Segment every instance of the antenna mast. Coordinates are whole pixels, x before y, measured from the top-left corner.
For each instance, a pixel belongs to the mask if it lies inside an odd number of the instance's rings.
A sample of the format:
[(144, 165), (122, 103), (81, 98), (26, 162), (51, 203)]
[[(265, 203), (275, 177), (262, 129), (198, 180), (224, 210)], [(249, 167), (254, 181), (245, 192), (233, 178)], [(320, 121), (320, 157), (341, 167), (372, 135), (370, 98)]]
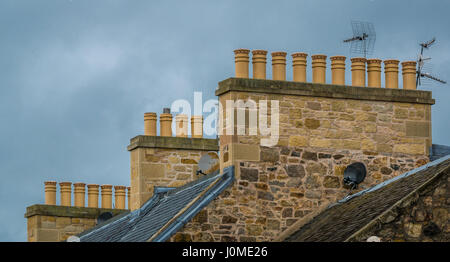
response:
[(355, 21), (351, 21), (352, 29), (353, 33), (353, 37), (343, 40), (344, 43), (349, 43), (351, 44), (350, 48), (350, 52), (354, 53), (363, 54), (365, 58), (373, 53), (374, 45), (376, 40), (376, 36), (375, 29), (372, 23), (367, 22)]
[(424, 49), (428, 49), (429, 47), (435, 43), (436, 39), (437, 38), (433, 37), (434, 38), (426, 42), (418, 44), (421, 46), (420, 53), (418, 56), (417, 65), (417, 70), (416, 87), (417, 87), (422, 84), (421, 83), (421, 78), (425, 77), (426, 78), (439, 82), (443, 84), (447, 84), (445, 83), (447, 82), (426, 72), (423, 72), (425, 61), (427, 61), (431, 60), (431, 56), (427, 58), (423, 57), (423, 53)]

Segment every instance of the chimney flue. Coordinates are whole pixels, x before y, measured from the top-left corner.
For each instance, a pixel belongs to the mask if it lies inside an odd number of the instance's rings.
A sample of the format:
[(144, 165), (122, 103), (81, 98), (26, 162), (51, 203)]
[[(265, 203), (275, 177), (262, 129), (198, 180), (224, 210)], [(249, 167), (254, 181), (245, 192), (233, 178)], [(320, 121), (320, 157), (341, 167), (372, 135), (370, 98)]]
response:
[(299, 52), (298, 53), (294, 53), (292, 54), (293, 64), (293, 81), (300, 82), (306, 82), (306, 74), (307, 60), (307, 56), (309, 56), (305, 53)]
[(388, 88), (398, 88), (398, 69), (399, 61), (397, 60), (386, 60), (384, 61), (385, 67), (385, 87)]
[(187, 137), (188, 135), (188, 116), (184, 114), (178, 114), (176, 117), (176, 137)]
[(61, 202), (60, 204), (63, 206), (71, 206), (71, 187), (72, 183), (70, 182), (59, 182), (60, 186)]
[(115, 194), (115, 208), (118, 209), (125, 209), (125, 203), (126, 187), (124, 186), (114, 186)]
[(152, 112), (146, 112), (148, 113), (144, 113), (144, 135), (149, 136), (156, 136), (157, 132), (156, 131), (156, 121), (157, 117), (156, 113)]
[(111, 209), (112, 207), (112, 185), (102, 185), (101, 188), (101, 207)]
[(272, 57), (272, 79), (275, 80), (280, 80), (285, 81), (286, 79), (286, 57), (287, 53), (285, 52), (273, 52), (271, 53)]
[(164, 108), (163, 110), (163, 114), (160, 115), (160, 136), (172, 136), (172, 116), (170, 113), (170, 108)]
[(367, 67), (368, 83), (368, 87), (375, 87), (380, 88), (381, 86), (381, 64), (382, 60), (378, 59), (368, 59), (367, 62)]
[(402, 66), (403, 84), (403, 89), (415, 90), (416, 88), (416, 62), (414, 61), (404, 61), (406, 62), (402, 62)]
[(74, 183), (74, 206), (79, 207), (84, 207), (85, 205), (85, 188), (86, 184), (84, 183)]
[(94, 208), (98, 208), (99, 192), (99, 185), (97, 184), (89, 184), (87, 185), (88, 191), (88, 207)]
[(127, 187), (127, 199), (128, 209), (132, 210), (131, 209), (131, 187)]
[(202, 138), (203, 134), (203, 116), (191, 116), (191, 136), (194, 138)]
[(352, 86), (359, 86), (364, 87), (365, 85), (366, 64), (366, 59), (361, 57), (357, 57), (355, 58), (351, 58), (351, 62), (352, 62), (351, 66), (352, 76)]
[(266, 59), (267, 51), (265, 50), (253, 50), (252, 53), (253, 74), (253, 78), (256, 79), (266, 79)]
[(46, 181), (44, 182), (45, 188), (45, 204), (48, 205), (56, 205), (56, 188), (57, 182), (53, 181)]
[(345, 85), (345, 63), (346, 57), (344, 56), (334, 56), (330, 57), (331, 62), (332, 80), (332, 84), (339, 85)]
[(249, 54), (250, 50), (246, 49), (236, 49), (235, 51), (234, 49), (235, 59), (235, 77), (240, 78), (248, 78), (249, 76)]
[(325, 83), (326, 81), (326, 60), (327, 56), (326, 55), (316, 54), (318, 55), (313, 55), (311, 56), (312, 60), (312, 73), (313, 83)]

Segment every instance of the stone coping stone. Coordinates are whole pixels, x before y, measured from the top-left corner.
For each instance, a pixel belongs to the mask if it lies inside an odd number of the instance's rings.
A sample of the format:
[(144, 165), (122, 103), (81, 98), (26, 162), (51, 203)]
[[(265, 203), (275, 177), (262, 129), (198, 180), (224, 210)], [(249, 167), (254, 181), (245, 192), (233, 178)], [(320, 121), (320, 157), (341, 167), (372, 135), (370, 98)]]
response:
[(343, 85), (321, 84), (317, 83), (272, 80), (241, 78), (229, 78), (220, 82), (215, 92), (216, 97), (231, 91), (286, 95), (293, 95), (319, 97), (324, 97), (342, 99), (369, 100), (376, 101), (399, 102), (427, 104), (434, 105), (435, 101), (432, 97), (432, 91), (398, 89), (380, 88), (363, 87)]
[(24, 216), (26, 218), (37, 215), (48, 216), (62, 217), (83, 218), (90, 218), (95, 219), (102, 213), (107, 212), (111, 212), (114, 216), (126, 212), (130, 211), (126, 209), (111, 209), (101, 208), (81, 207), (50, 205), (35, 204), (26, 208), (26, 212)]
[(153, 136), (145, 136), (141, 135), (135, 137), (130, 140), (130, 144), (127, 148), (129, 152), (137, 148), (153, 148), (176, 149), (197, 150), (210, 151), (219, 151), (219, 144), (218, 139), (199, 138), (183, 137), (175, 137)]

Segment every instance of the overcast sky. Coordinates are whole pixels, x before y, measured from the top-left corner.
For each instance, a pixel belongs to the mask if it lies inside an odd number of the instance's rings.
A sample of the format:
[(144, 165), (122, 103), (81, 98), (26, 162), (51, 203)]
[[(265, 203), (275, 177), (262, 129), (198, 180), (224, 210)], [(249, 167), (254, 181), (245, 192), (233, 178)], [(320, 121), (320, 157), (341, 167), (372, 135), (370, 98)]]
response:
[[(203, 91), (203, 100), (215, 98), (214, 90), (218, 82), (234, 75), (234, 48), (263, 49), (273, 51), (319, 53), (350, 56), (349, 49), (341, 40), (352, 35), (350, 20), (370, 21), (375, 25), (377, 36), (373, 57), (384, 59), (394, 58), (402, 61), (416, 59), (420, 43), (436, 35), (438, 43), (426, 54), (433, 57), (433, 73), (450, 81), (449, 1), (383, 1), (379, 0), (329, 1), (172, 1), (58, 0), (50, 1), (0, 0), (0, 202), (0, 241), (26, 241), (26, 220), (23, 216), (27, 206), (44, 202), (44, 181), (49, 180), (121, 185), (129, 185), (129, 154), (126, 149), (130, 138), (143, 133), (143, 112), (159, 112), (177, 99), (193, 100), (193, 91)], [(420, 89), (432, 91), (437, 103), (432, 107), (433, 143), (450, 145), (450, 120), (450, 85), (430, 84)], [(287, 70), (287, 81), (293, 79), (289, 55)], [(268, 62), (268, 78), (272, 75)]]

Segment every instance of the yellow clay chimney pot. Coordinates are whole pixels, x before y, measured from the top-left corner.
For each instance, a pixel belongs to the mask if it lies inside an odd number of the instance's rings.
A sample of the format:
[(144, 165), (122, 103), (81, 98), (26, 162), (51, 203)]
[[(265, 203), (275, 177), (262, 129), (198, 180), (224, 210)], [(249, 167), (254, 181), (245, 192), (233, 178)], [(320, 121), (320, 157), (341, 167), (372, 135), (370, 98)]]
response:
[(131, 187), (127, 187), (127, 201), (128, 209), (132, 210), (131, 209), (131, 197), (130, 199), (131, 193)]
[(157, 124), (156, 126), (157, 117), (156, 113), (152, 112), (146, 112), (148, 113), (144, 113), (144, 135), (147, 136), (155, 136), (157, 135), (156, 128)]
[(97, 184), (89, 184), (87, 185), (88, 191), (88, 207), (97, 208), (98, 208), (99, 192), (99, 185)]
[(61, 201), (60, 205), (65, 206), (71, 206), (71, 187), (72, 183), (70, 182), (61, 182), (59, 183), (60, 187)]
[(56, 188), (57, 182), (55, 181), (46, 181), (44, 182), (45, 188), (45, 204), (48, 205), (56, 205)]
[(203, 116), (191, 116), (191, 136), (194, 138), (202, 138), (203, 134)]
[(357, 57), (355, 58), (351, 58), (351, 62), (352, 62), (351, 66), (352, 76), (352, 86), (357, 86), (364, 87), (365, 85), (366, 64), (366, 59), (361, 57)]
[(414, 61), (406, 61), (401, 63), (402, 67), (403, 83), (403, 89), (415, 90), (416, 88), (416, 64), (418, 64)]
[(111, 209), (112, 207), (112, 185), (101, 185), (101, 207)]
[(170, 114), (170, 109), (166, 110), (165, 108), (165, 112), (160, 115), (160, 136), (167, 136), (171, 137), (172, 135), (172, 114)]
[(286, 57), (287, 53), (285, 52), (273, 52), (271, 53), (272, 59), (272, 79), (275, 80), (280, 80), (285, 81), (286, 79)]
[(187, 137), (188, 135), (188, 116), (184, 114), (178, 114), (176, 117), (176, 137)]
[(385, 67), (385, 88), (398, 88), (398, 70), (399, 60), (386, 60), (384, 61)]
[(330, 56), (331, 64), (332, 80), (332, 84), (339, 85), (345, 85), (345, 63), (346, 57), (344, 56), (332, 56), (331, 58)]
[(292, 54), (293, 64), (293, 81), (298, 82), (306, 82), (306, 74), (307, 60), (307, 56), (309, 56), (305, 53), (299, 52)]
[(236, 49), (235, 51), (234, 49), (235, 59), (235, 77), (240, 78), (249, 78), (249, 54), (250, 50), (246, 49)]
[(312, 61), (312, 73), (313, 83), (325, 83), (326, 81), (326, 60), (327, 56), (321, 54), (311, 55)]
[(86, 184), (84, 183), (74, 183), (74, 206), (79, 207), (84, 207), (85, 205), (85, 188)]
[(373, 87), (380, 88), (381, 86), (381, 64), (382, 60), (378, 59), (368, 59), (367, 62), (367, 67), (368, 83), (368, 87)]
[(115, 194), (115, 208), (118, 209), (125, 209), (125, 203), (126, 191), (126, 187), (124, 186), (114, 186)]
[(268, 52), (265, 50), (253, 50), (252, 53), (253, 74), (253, 78), (256, 79), (266, 79), (266, 57)]

